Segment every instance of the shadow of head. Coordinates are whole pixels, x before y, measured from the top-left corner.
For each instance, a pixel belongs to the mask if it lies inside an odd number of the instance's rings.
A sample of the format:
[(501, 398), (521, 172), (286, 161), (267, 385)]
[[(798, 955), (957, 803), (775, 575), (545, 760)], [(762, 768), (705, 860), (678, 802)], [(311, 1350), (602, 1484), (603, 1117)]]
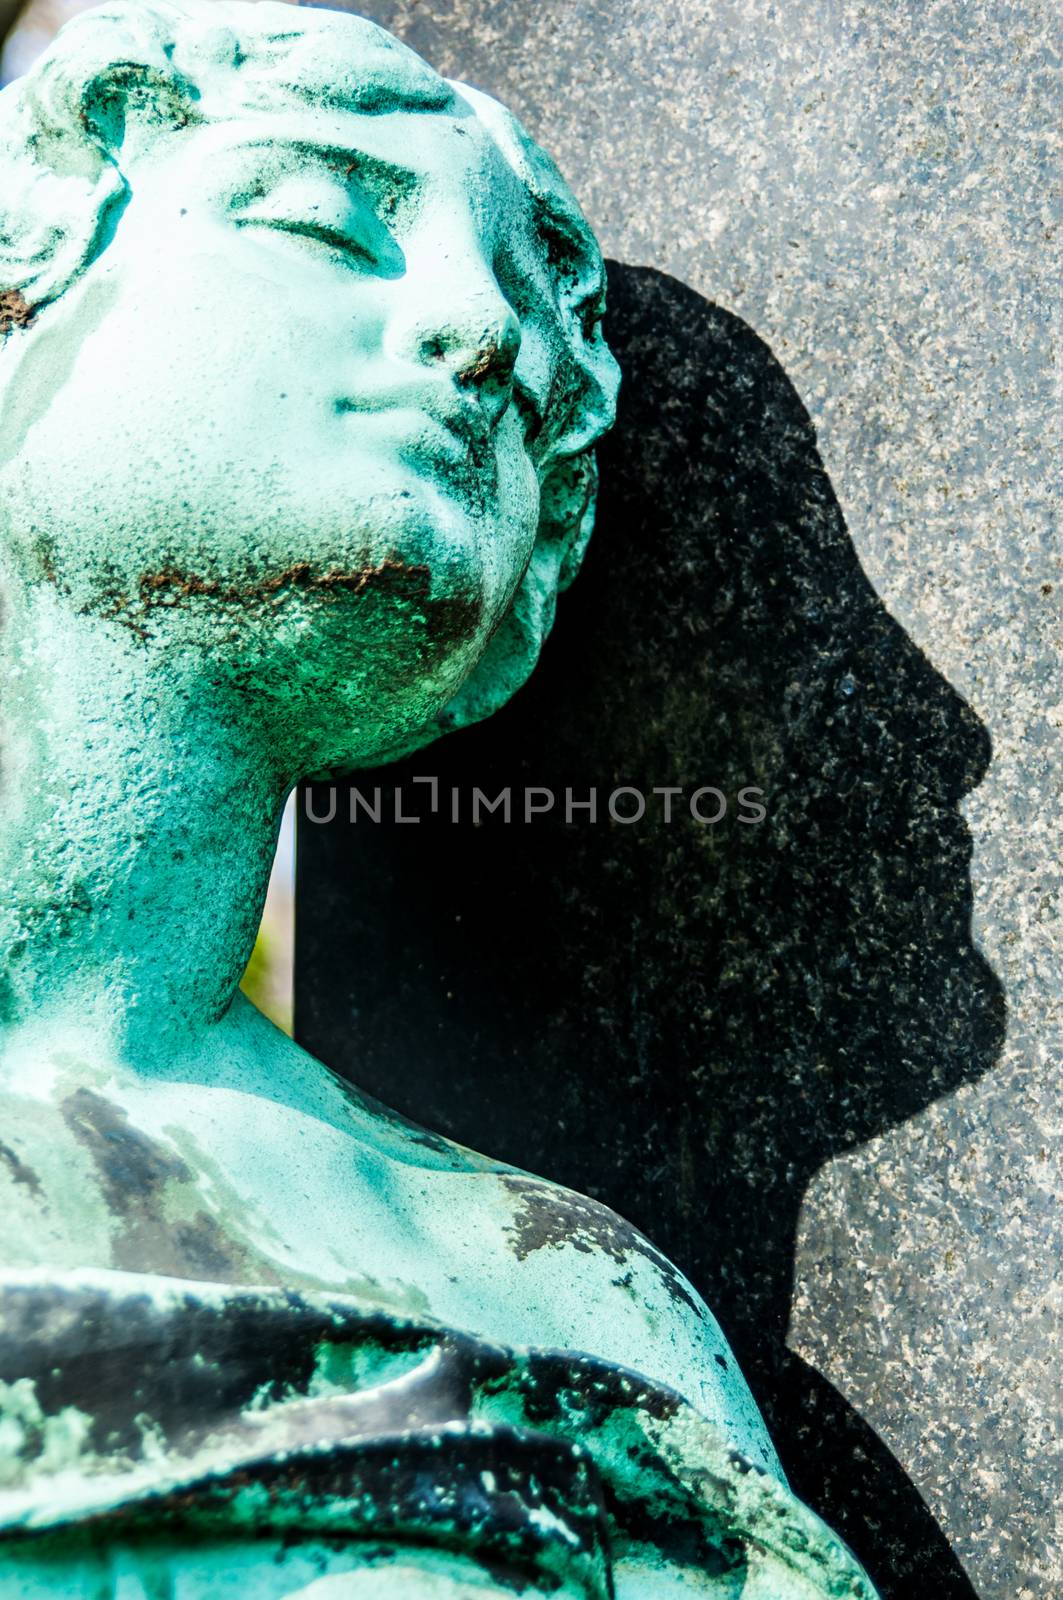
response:
[[(661, 273), (613, 266), (608, 334), (625, 373), (618, 425), (603, 447), (597, 533), (535, 677), (503, 713), (411, 764), (463, 790), (543, 785), (558, 799), (534, 825), (435, 826), (335, 833), (336, 871), (356, 874), (363, 919), (380, 907), (373, 885), (404, 911), (376, 918), (348, 975), (359, 1010), (351, 1050), (403, 1109), (479, 1147), (600, 1193), (685, 1257), (721, 1252), (719, 1229), (705, 1229), (705, 1200), (795, 1194), (824, 1160), (889, 1128), (988, 1068), (1002, 1039), (1001, 990), (970, 939), (969, 837), (956, 805), (987, 768), (987, 731), (885, 609), (858, 562), (803, 405), (768, 347), (742, 322)], [(697, 822), (680, 796), (666, 824), (661, 788), (705, 785), (728, 797), (728, 813), (714, 827)], [(609, 820), (605, 799), (620, 784), (647, 795), (646, 817), (630, 825)], [(739, 822), (741, 789), (763, 790), (764, 822)], [(598, 821), (578, 807), (565, 822), (565, 790), (577, 801), (598, 790)], [(520, 1110), (501, 1089), (508, 1072), (520, 1090)], [(307, 848), (329, 848), (312, 829)]]
[[(769, 348), (741, 321), (659, 272), (611, 266), (608, 335), (624, 374), (618, 424), (600, 450), (602, 490), (590, 552), (531, 683), (498, 716), (388, 775), (398, 781), (431, 771), (466, 798), (533, 784), (554, 792), (555, 806), (534, 823), (351, 829), (304, 828), (300, 1034), (308, 1045), (405, 1113), (476, 1148), (599, 1197), (636, 1222), (691, 1278), (721, 1318), (788, 1461), (830, 1450), (811, 1413), (829, 1417), (839, 1481), (852, 1482), (852, 1453), (891, 1458), (855, 1417), (847, 1441), (815, 1375), (798, 1384), (785, 1345), (798, 1211), (809, 1180), (826, 1160), (902, 1122), (991, 1067), (1003, 1037), (1002, 990), (971, 941), (968, 835), (957, 804), (984, 774), (990, 754), (986, 729), (885, 609), (858, 562), (804, 407)], [(860, 1500), (915, 1528), (909, 1568), (951, 1595), (970, 1592), (907, 1481), (878, 1463)], [(621, 784), (648, 796), (645, 818), (628, 824), (610, 820), (605, 800)], [(702, 785), (721, 791), (729, 810), (714, 827), (694, 820), (687, 799)], [(824, 1489), (813, 1501), (854, 1539), (871, 1524)], [(741, 823), (738, 795), (761, 789), (764, 821)], [(337, 907), (353, 936), (336, 966)], [(598, 819), (564, 806), (598, 791)], [(891, 1553), (863, 1550), (877, 1576), (895, 1562)], [(682, 789), (663, 821), (665, 788)]]
[[(970, 938), (969, 836), (956, 806), (989, 765), (986, 729), (887, 612), (861, 568), (819, 454), (808, 415), (771, 351), (744, 323), (658, 273), (625, 269), (613, 274), (612, 338), (626, 376), (619, 427), (602, 452), (603, 493), (593, 558), (562, 619), (567, 637), (546, 669), (560, 694), (580, 686), (598, 782), (713, 784), (732, 800), (746, 784), (763, 789), (767, 818), (757, 827), (727, 819), (711, 830), (692, 825), (600, 843), (603, 854), (616, 855), (613, 935), (630, 944), (639, 1020), (652, 1021), (653, 1053), (686, 1080), (697, 1057), (695, 1141), (706, 1114), (731, 1139), (731, 1173), (799, 1166), (803, 1171), (905, 1119), (990, 1066), (1001, 1039), (1000, 990)], [(624, 905), (641, 926), (628, 940), (621, 929)], [(571, 744), (555, 764), (566, 772), (583, 745)]]

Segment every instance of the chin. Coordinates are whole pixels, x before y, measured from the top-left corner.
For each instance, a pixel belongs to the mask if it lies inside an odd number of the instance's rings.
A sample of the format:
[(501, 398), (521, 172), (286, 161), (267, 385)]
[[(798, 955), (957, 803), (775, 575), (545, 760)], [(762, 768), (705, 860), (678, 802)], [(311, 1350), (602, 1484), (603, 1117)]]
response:
[(523, 451), (500, 464), (493, 451), (483, 462), (474, 463), (467, 450), (450, 457), (403, 444), (367, 456), (361, 450), (345, 470), (349, 482), (357, 481), (354, 520), (366, 533), (365, 547), (378, 559), (395, 555), (410, 564), (427, 566), (435, 583), (466, 589), (480, 578), (508, 592), (523, 571), (539, 528), (539, 487), (534, 468)]

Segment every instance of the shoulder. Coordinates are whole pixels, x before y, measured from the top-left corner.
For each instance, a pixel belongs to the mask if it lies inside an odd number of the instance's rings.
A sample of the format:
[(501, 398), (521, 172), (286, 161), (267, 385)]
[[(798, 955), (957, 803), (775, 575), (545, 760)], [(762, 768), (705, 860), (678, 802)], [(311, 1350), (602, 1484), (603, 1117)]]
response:
[[(779, 1462), (758, 1409), (718, 1323), (699, 1294), (673, 1262), (630, 1222), (597, 1200), (534, 1175), (498, 1163), (384, 1113), (392, 1157), (418, 1177), (415, 1185), (397, 1181), (417, 1222), (417, 1237), (432, 1239), (430, 1308), (446, 1322), (506, 1346), (553, 1348), (581, 1353), (631, 1370), (680, 1394), (707, 1420), (721, 1427), (732, 1447), (780, 1477)], [(422, 1253), (418, 1270), (423, 1275), (429, 1266)]]
[(494, 1175), (508, 1212), (504, 1230), (514, 1266), (512, 1285), (516, 1299), (528, 1298), (529, 1332), (534, 1324), (550, 1336), (549, 1342), (625, 1366), (680, 1393), (704, 1418), (721, 1426), (733, 1447), (774, 1473), (781, 1471), (766, 1428), (719, 1325), (690, 1282), (646, 1236), (612, 1209), (589, 1197), (521, 1172), (500, 1170)]

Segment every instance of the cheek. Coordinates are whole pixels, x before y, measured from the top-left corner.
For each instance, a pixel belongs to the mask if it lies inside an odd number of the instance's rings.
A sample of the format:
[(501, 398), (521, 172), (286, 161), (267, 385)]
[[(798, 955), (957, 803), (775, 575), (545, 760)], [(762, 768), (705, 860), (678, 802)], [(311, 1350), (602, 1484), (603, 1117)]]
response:
[[(165, 524), (171, 507), (203, 500), (203, 486), (221, 465), (227, 439), (234, 433), (255, 437), (241, 419), (237, 401), (255, 387), (245, 382), (221, 331), (176, 295), (166, 303), (164, 282), (149, 288), (120, 263), (95, 273), (42, 315), (24, 345), (6, 386), (0, 429), (0, 452), (22, 487), (21, 508), (30, 519), (47, 522), (73, 568), (114, 544), (120, 552), (134, 537), (147, 543), (156, 524)], [(226, 326), (229, 337), (238, 318), (231, 315)]]
[(304, 560), (338, 568), (374, 559), (365, 530), (351, 527), (351, 507), (372, 472), (341, 475), (329, 371), (340, 361), (328, 315), (277, 314), (284, 302), (277, 285), (245, 272), (234, 277), (194, 253), (154, 276), (138, 263), (99, 270), (47, 312), (0, 364), (0, 490), (30, 578), (56, 572), (78, 603), (107, 612), (117, 594), (137, 595), (142, 576), (175, 567), (204, 578), (253, 566), (284, 568)]

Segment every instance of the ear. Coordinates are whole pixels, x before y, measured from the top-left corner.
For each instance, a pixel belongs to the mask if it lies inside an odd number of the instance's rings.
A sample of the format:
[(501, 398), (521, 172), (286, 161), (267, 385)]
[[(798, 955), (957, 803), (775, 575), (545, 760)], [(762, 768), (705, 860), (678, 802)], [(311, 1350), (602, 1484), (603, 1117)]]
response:
[(64, 162), (60, 170), (42, 158), (42, 141), (27, 135), (23, 126), (0, 117), (0, 306), (0, 335), (28, 325), (39, 310), (69, 287), (99, 250), (128, 194), (119, 170), (82, 149), (77, 160)]
[(150, 62), (110, 62), (101, 73), (82, 85), (78, 114), (80, 121), (107, 154), (114, 156), (119, 153), (133, 129), (148, 130), (153, 134), (161, 130), (173, 130), (185, 126), (195, 118), (194, 103), (198, 96), (194, 86), (179, 77), (168, 64), (165, 71)]
[[(168, 45), (168, 18), (147, 5), (116, 4), (85, 13), (67, 25), (49, 51), (26, 76), (5, 92), (0, 108), (0, 292), (17, 297), (33, 313), (58, 296), (85, 270), (105, 243), (129, 194), (118, 157), (134, 127), (152, 132), (185, 124), (194, 114), (196, 90), (172, 65)], [(7, 317), (8, 327), (17, 325), (17, 317)]]
[(145, 115), (162, 121), (179, 114), (179, 104), (192, 105), (197, 90), (173, 65), (171, 35), (178, 14), (168, 8), (118, 1), (78, 15), (62, 29), (53, 44), (18, 87), (42, 148), (41, 155), (52, 164), (50, 147), (57, 145), (97, 146), (98, 153), (111, 154), (120, 147), (127, 114)]

